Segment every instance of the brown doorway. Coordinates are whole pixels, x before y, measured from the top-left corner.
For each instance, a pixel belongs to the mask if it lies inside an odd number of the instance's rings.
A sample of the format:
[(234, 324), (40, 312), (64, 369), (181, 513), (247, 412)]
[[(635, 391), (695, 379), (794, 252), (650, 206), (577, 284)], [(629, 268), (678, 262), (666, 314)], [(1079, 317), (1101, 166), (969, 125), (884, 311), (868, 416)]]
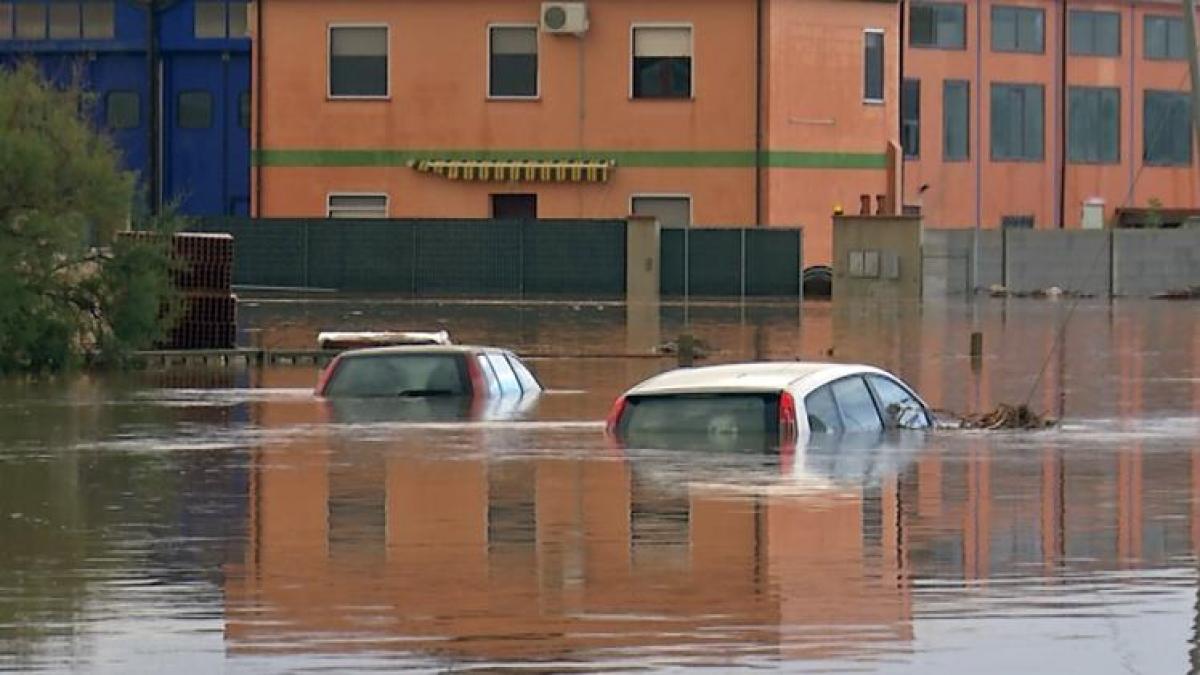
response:
[(491, 215), (493, 219), (504, 220), (532, 220), (537, 219), (537, 194), (491, 194)]

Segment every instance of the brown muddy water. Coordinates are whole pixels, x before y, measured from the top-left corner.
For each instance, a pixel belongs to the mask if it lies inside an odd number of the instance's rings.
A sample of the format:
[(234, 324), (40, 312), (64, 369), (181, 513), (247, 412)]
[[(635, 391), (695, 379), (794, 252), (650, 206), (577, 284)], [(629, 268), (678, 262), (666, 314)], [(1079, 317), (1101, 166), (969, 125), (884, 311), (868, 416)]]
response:
[[(672, 364), (666, 359), (580, 357), (640, 351), (681, 332), (685, 319), (682, 307), (629, 311), (617, 305), (424, 304), (332, 299), (319, 302), (251, 301), (242, 305), (243, 338), (272, 346), (308, 346), (321, 328), (449, 328), (458, 341), (503, 344), (528, 353), (562, 355), (532, 362), (550, 390), (521, 421), (426, 422), (390, 407), (333, 407), (311, 398), (314, 367), (153, 372), (0, 385), (0, 669), (103, 672), (488, 671), (741, 670), (911, 672), (1186, 672), (1200, 665), (1200, 310), (1196, 303), (1082, 303), (1058, 342), (1056, 332), (1070, 304), (1035, 300), (835, 311), (829, 305), (691, 306), (685, 321), (713, 350), (710, 360), (828, 358), (877, 363), (907, 378), (934, 406), (965, 411), (1029, 399), (1036, 409), (1065, 413), (1062, 427), (1037, 433), (936, 432), (881, 444), (800, 455), (789, 467), (768, 456), (613, 449), (598, 422), (621, 389)], [(985, 333), (985, 357), (977, 370), (966, 353), (975, 324)]]

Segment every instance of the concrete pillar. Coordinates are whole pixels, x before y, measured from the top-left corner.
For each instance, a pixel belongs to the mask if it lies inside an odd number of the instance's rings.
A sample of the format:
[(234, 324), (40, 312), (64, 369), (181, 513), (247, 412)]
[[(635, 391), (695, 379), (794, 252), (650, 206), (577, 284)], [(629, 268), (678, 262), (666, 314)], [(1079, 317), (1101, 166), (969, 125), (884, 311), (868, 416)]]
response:
[(627, 267), (626, 299), (628, 303), (647, 302), (658, 303), (660, 295), (660, 225), (656, 217), (631, 215), (627, 219)]

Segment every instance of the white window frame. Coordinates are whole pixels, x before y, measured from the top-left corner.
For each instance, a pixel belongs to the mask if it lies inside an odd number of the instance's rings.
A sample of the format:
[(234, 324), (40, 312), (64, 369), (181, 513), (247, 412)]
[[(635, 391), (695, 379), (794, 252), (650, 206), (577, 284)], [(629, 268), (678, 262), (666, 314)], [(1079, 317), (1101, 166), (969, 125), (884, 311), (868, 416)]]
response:
[[(327, 24), (326, 60), (327, 100), (335, 100), (340, 101), (349, 100), (386, 101), (391, 99), (391, 83), (393, 75), (393, 70), (391, 64), (391, 43), (390, 24), (379, 22), (375, 23), (331, 23)], [(381, 28), (385, 30), (387, 50), (385, 91), (385, 95), (333, 95), (332, 90), (332, 30), (340, 28)]]
[[(886, 30), (882, 28), (868, 27), (863, 29), (862, 53), (864, 58), (861, 74), (862, 79), (860, 89), (863, 93), (862, 102), (867, 105), (882, 105), (886, 103), (886, 87), (888, 80), (886, 73), (887, 60), (886, 51)], [(883, 36), (882, 50), (883, 62), (880, 75), (883, 86), (883, 96), (880, 98), (868, 98), (865, 96), (866, 88), (866, 36), (869, 34), (878, 34)]]
[(694, 200), (692, 194), (688, 193), (632, 193), (629, 198), (628, 207), (628, 215), (634, 215), (634, 204), (635, 200), (644, 198), (659, 199), (686, 199), (688, 202), (688, 227), (683, 229), (693, 229), (695, 225), (694, 210)]
[[(627, 71), (628, 83), (628, 97), (629, 101), (667, 103), (685, 101), (695, 101), (697, 93), (696, 88), (697, 58), (695, 46), (695, 28), (693, 22), (634, 22), (630, 24), (629, 37)], [(680, 98), (648, 97), (635, 97), (634, 92), (635, 35), (638, 28), (686, 28), (688, 32), (691, 64), (689, 90), (689, 96)]]
[[(390, 218), (391, 216), (390, 208), (391, 204), (389, 194), (385, 192), (351, 192), (342, 191), (338, 192), (329, 192), (326, 196), (326, 219), (332, 219), (332, 200), (337, 197), (382, 197), (384, 202), (384, 212), (383, 219)], [(373, 219), (377, 217), (372, 216), (366, 218)]]
[[(542, 47), (541, 38), (542, 34), (539, 23), (533, 22), (525, 23), (517, 22), (497, 22), (486, 25), (486, 36), (485, 71), (486, 75), (485, 88), (486, 99), (490, 101), (536, 101), (541, 99)], [(492, 44), (492, 32), (493, 28), (531, 28), (535, 30), (537, 35), (537, 71), (535, 81), (535, 94), (531, 96), (491, 95), (491, 83), (492, 74), (491, 70)]]

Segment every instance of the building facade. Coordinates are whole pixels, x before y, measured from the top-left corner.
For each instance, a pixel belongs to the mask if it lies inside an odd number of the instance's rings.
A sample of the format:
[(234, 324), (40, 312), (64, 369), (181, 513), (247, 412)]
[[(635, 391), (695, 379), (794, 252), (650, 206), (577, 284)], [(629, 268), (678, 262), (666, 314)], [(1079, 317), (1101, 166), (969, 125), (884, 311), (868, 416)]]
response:
[(249, 208), (250, 39), (248, 29), (249, 3), (237, 0), (188, 0), (170, 3), (157, 1), (153, 12), (147, 12), (148, 3), (129, 0), (14, 0), (0, 3), (0, 65), (33, 60), (50, 80), (63, 84), (77, 82), (95, 95), (94, 118), (97, 126), (111, 135), (127, 167), (139, 175), (145, 202), (151, 210), (168, 205), (187, 215), (248, 215)]
[(353, 1), (293, 0), (261, 4), (257, 37), (254, 214), (270, 217), (479, 217), (606, 218), (655, 213), (666, 227), (741, 225), (806, 226), (806, 261), (827, 261), (830, 244), (829, 215), (838, 204), (857, 213), (861, 195), (871, 195), (872, 208), (898, 209), (899, 5), (893, 2), (826, 0), (595, 0), (586, 4), (586, 28), (564, 33), (544, 26), (541, 0)]
[(1200, 179), (1192, 140), (1186, 36), (1180, 3), (1124, 0), (923, 2), (909, 2), (905, 25), (901, 120), (905, 203), (920, 206), (928, 226), (955, 226), (1067, 228), (1112, 226), (1118, 208), (1193, 208), (1200, 203)]

